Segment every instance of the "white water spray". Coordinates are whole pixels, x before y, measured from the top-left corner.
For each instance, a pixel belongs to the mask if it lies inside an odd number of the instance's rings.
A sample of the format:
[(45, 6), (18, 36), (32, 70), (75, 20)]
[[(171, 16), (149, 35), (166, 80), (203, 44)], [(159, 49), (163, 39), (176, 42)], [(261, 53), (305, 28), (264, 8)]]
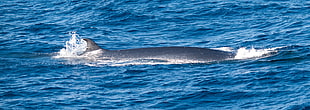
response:
[(71, 32), (71, 37), (69, 41), (66, 41), (65, 46), (65, 48), (62, 48), (57, 56), (55, 56), (56, 58), (65, 57), (76, 57), (83, 53), (86, 50), (87, 44), (85, 41), (80, 38), (78, 34), (75, 33), (77, 32)]
[(236, 57), (235, 55), (234, 59), (243, 59), (258, 58), (268, 57), (269, 56), (276, 52), (277, 52), (278, 47), (274, 48), (264, 49), (256, 49), (252, 47), (251, 49), (247, 49), (244, 47), (240, 48), (236, 51)]

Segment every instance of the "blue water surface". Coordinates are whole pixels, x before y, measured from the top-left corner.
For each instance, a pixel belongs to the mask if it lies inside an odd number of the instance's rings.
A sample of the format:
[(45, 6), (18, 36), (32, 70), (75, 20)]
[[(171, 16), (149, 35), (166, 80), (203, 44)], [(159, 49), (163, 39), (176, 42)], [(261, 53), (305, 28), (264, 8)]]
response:
[[(310, 109), (310, 13), (310, 2), (305, 0), (175, 0), (59, 0), (1, 0), (0, 5), (0, 109), (105, 109), (199, 109), (203, 110), (242, 109), (264, 109), (305, 110)], [(83, 64), (77, 59), (63, 59), (54, 57), (69, 39), (71, 31), (76, 31), (81, 37), (94, 39), (101, 47), (112, 50), (151, 47), (176, 46), (207, 47), (208, 48), (229, 47), (236, 49), (241, 47), (268, 48), (281, 47), (275, 55), (269, 57), (227, 61), (204, 64), (125, 65), (121, 66), (98, 65), (92, 66)]]

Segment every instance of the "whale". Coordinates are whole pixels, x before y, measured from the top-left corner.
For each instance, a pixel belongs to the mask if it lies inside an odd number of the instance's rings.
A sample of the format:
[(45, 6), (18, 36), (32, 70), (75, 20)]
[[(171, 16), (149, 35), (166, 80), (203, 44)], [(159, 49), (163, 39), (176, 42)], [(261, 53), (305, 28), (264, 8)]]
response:
[(235, 53), (231, 52), (224, 51), (207, 48), (193, 47), (160, 47), (138, 48), (131, 49), (111, 50), (101, 48), (97, 43), (96, 43), (92, 40), (88, 38), (83, 38), (82, 40), (86, 41), (87, 45), (86, 50), (80, 55), (87, 55), (87, 53), (95, 51), (100, 51), (100, 55), (96, 56), (104, 59), (125, 60), (150, 60), (171, 61), (184, 61), (188, 63), (205, 63), (215, 61), (221, 61), (231, 59), (236, 55)]

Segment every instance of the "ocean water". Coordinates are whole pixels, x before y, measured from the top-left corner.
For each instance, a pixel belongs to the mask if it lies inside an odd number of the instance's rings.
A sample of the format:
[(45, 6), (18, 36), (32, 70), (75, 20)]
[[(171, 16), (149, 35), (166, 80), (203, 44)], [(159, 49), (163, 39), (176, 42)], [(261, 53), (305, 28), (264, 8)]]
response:
[[(38, 0), (31, 1), (23, 0), (1, 0), (0, 5), (0, 109), (6, 110), (15, 109), (115, 109), (183, 109), (208, 110), (271, 109), (294, 110), (310, 110), (310, 6), (310, 2), (305, 0), (171, 0), (141, 0), (137, 1), (125, 0)], [(179, 46), (210, 48), (234, 52), (238, 55), (232, 60), (205, 63), (163, 63), (151, 61), (102, 61), (86, 59), (78, 56), (84, 48), (81, 38), (91, 38), (103, 48), (113, 50), (152, 47)]]

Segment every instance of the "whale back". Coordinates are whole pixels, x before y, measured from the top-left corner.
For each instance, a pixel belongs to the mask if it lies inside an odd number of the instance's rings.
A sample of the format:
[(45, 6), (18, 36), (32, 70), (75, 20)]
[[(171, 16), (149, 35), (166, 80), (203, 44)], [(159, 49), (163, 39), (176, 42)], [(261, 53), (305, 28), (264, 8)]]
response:
[(142, 59), (146, 58), (155, 59), (180, 59), (187, 60), (204, 61), (208, 61), (223, 60), (231, 58), (232, 58), (236, 55), (234, 53), (217, 50), (210, 49), (206, 48), (190, 47), (153, 47), (149, 48), (142, 48), (132, 49), (118, 50), (114, 50), (107, 52), (104, 56), (108, 57), (111, 56), (116, 56), (119, 58), (138, 58)]
[(141, 48), (132, 49), (116, 50), (109, 50), (103, 49), (96, 44), (95, 42), (90, 39), (82, 39), (87, 42), (87, 48), (85, 52), (82, 54), (84, 54), (90, 51), (101, 50), (105, 52), (100, 55), (100, 56), (105, 58), (122, 59), (161, 59), (166, 60), (164, 59), (177, 60), (181, 60), (202, 61), (207, 62), (212, 61), (218, 61), (227, 59), (235, 57), (235, 53), (228, 52), (217, 50), (210, 49), (206, 48), (190, 47), (161, 47)]

